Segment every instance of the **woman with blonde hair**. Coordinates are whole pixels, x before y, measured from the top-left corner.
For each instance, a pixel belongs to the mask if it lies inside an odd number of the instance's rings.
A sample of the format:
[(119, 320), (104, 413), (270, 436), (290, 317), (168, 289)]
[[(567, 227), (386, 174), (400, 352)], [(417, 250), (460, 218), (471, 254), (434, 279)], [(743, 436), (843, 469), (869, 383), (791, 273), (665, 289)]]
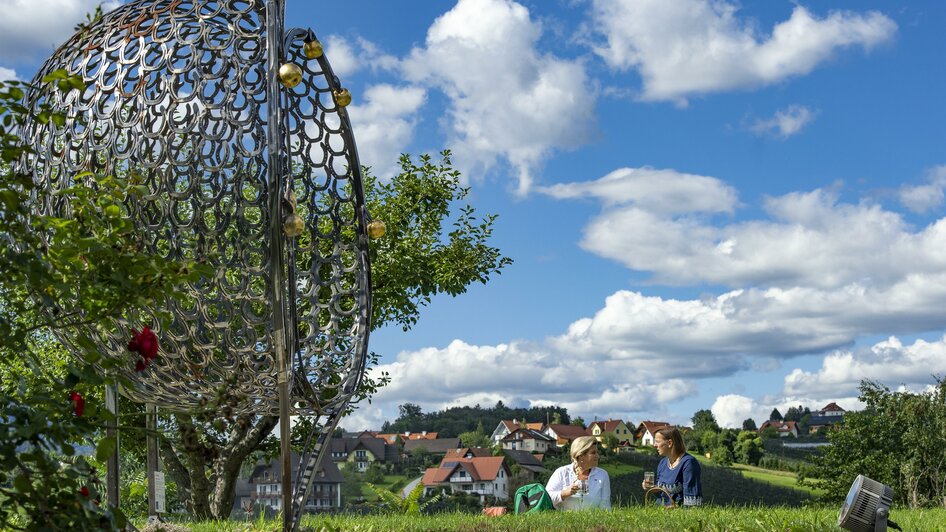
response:
[(654, 445), (662, 459), (657, 466), (655, 482), (646, 480), (642, 483), (642, 487), (646, 490), (656, 486), (663, 489), (667, 494), (662, 493), (658, 499), (658, 504), (682, 506), (697, 506), (702, 505), (701, 469), (698, 461), (691, 455), (686, 452), (686, 447), (681, 433), (677, 427), (664, 427), (656, 431)]
[(546, 487), (556, 509), (563, 510), (576, 510), (588, 508), (611, 509), (610, 481), (607, 472), (597, 466), (599, 457), (596, 438), (589, 436), (577, 437), (571, 444), (570, 451), (572, 463), (559, 468), (552, 474)]

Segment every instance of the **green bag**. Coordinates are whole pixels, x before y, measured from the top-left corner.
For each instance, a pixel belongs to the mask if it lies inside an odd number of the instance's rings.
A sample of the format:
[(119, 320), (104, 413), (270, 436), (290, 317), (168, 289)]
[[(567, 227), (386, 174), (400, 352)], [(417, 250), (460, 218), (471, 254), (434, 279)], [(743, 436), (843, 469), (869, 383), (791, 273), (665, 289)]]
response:
[(552, 500), (541, 483), (534, 483), (522, 486), (515, 492), (515, 514), (520, 514), (538, 512), (549, 510), (554, 510)]

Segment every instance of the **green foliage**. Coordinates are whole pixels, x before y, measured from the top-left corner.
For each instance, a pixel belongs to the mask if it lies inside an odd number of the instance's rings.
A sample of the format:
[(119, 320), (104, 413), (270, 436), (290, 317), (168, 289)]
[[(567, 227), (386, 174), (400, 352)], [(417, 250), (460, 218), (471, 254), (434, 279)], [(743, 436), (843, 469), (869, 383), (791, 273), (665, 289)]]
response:
[(462, 447), (477, 447), (488, 448), (492, 446), (493, 442), (490, 437), (485, 431), (484, 425), (481, 418), (474, 431), (469, 431), (459, 434), (459, 437)]
[(492, 274), (498, 274), (513, 261), (488, 244), (497, 215), (489, 215), (479, 218), (474, 208), (468, 205), (462, 206), (448, 229), (443, 225), (451, 220), (453, 203), (466, 199), (469, 189), (460, 186), (460, 173), (452, 167), (449, 151), (442, 151), (440, 162), (435, 164), (429, 155), (422, 155), (417, 163), (407, 154), (400, 156), (401, 171), (392, 181), (382, 182), (368, 172), (364, 173), (365, 194), (368, 211), (374, 219), (383, 220), (386, 225), (386, 236), (372, 242), (370, 253), (372, 272), (374, 311), (372, 324), (376, 327), (395, 322), (407, 331), (419, 318), (420, 308), (428, 304), (433, 296), (442, 293), (454, 296), (464, 293), (472, 282), (487, 283)]
[(478, 405), (472, 407), (468, 406), (453, 407), (438, 412), (426, 413), (422, 412), (419, 406), (407, 402), (399, 406), (400, 416), (393, 422), (384, 424), (381, 430), (385, 432), (418, 432), (424, 430), (438, 432), (439, 437), (458, 437), (463, 433), (476, 431), (478, 426), (482, 425), (484, 434), (489, 436), (501, 420), (517, 419), (535, 422), (544, 421), (556, 414), (567, 423), (570, 419), (565, 408), (555, 407), (508, 408), (500, 400), (493, 408), (484, 408)]
[(742, 429), (749, 431), (757, 431), (758, 429), (755, 421), (751, 418), (748, 418), (742, 422)]
[(738, 436), (736, 444), (734, 448), (734, 457), (737, 462), (756, 466), (764, 455), (764, 446), (761, 438), (755, 431), (741, 431)]
[(826, 490), (828, 499), (834, 501), (842, 500), (856, 476), (861, 474), (893, 487), (896, 501), (914, 507), (943, 505), (946, 490), (946, 381), (940, 380), (932, 391), (925, 393), (893, 392), (881, 384), (864, 380), (860, 386), (860, 400), (866, 404), (864, 410), (846, 413), (843, 421), (827, 434), (831, 445), (822, 448), (822, 453), (815, 460), (818, 485)]
[(773, 408), (772, 412), (770, 413), (769, 420), (772, 421), (783, 421), (783, 417), (782, 415), (777, 408)]
[(397, 493), (370, 483), (368, 485), (371, 490), (377, 495), (380, 501), (377, 508), (384, 512), (389, 513), (412, 515), (418, 515), (427, 507), (438, 502), (443, 496), (442, 492), (426, 499), (422, 500), (424, 489), (423, 483), (420, 482), (408, 493), (406, 497), (402, 497)]
[[(29, 87), (19, 82), (0, 82), (0, 336), (0, 416), (7, 430), (0, 431), (0, 528), (94, 530), (120, 527), (126, 522), (121, 512), (105, 505), (97, 471), (84, 456), (75, 456), (77, 446), (95, 446), (97, 459), (115, 449), (115, 440), (100, 437), (105, 423), (114, 419), (90, 391), (108, 382), (101, 373), (120, 363), (100, 356), (97, 345), (86, 335), (78, 334), (72, 349), (80, 360), (68, 360), (52, 333), (108, 327), (115, 319), (131, 317), (166, 295), (178, 296), (174, 286), (200, 276), (200, 265), (161, 260), (142, 252), (145, 236), (136, 231), (125, 206), (138, 192), (131, 182), (85, 172), (71, 177), (68, 185), (52, 194), (54, 201), (69, 205), (69, 217), (32, 215), (36, 196), (47, 192), (37, 190), (30, 176), (15, 173), (13, 164), (31, 151), (16, 137), (15, 128), (29, 116), (41, 123), (65, 124), (66, 117), (47, 108), (31, 111), (21, 103)], [(82, 81), (59, 70), (42, 80), (63, 94), (84, 89)], [(77, 407), (75, 392), (85, 400), (84, 410)]]

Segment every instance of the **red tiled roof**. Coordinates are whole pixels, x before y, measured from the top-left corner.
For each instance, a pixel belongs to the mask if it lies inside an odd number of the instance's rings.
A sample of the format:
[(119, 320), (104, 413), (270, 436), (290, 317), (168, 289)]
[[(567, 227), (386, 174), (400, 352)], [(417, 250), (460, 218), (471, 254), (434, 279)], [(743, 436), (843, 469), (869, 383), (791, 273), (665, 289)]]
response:
[(495, 479), (503, 466), (504, 456), (489, 457), (458, 458), (450, 460), (444, 460), (439, 468), (428, 468), (425, 472), (422, 482), (426, 486), (447, 482), (452, 474), (459, 468), (464, 469), (474, 481), (491, 481)]
[(642, 421), (635, 432), (635, 436), (639, 438), (644, 436), (645, 431), (650, 432), (653, 436), (656, 432), (656, 431), (664, 427), (670, 426), (670, 424), (666, 422), (658, 421), (652, 421), (648, 420), (646, 421)]
[(822, 412), (837, 411), (844, 412), (845, 410), (836, 403), (832, 402), (827, 405), (821, 410)]
[(490, 449), (474, 447), (473, 448), (467, 447), (447, 450), (441, 463), (448, 461), (457, 461), (464, 458), (466, 454), (470, 453), (475, 457), (485, 457), (492, 456)]

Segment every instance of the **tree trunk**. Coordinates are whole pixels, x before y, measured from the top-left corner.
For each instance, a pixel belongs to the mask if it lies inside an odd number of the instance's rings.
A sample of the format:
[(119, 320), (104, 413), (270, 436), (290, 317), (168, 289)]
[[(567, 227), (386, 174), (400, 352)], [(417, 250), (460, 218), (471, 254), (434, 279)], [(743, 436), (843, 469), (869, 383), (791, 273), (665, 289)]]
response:
[(254, 424), (252, 416), (246, 416), (238, 419), (230, 433), (227, 443), (222, 447), (213, 463), (211, 477), (214, 483), (213, 491), (209, 503), (214, 519), (227, 519), (232, 511), (235, 495), (235, 484), (242, 465), (245, 460), (269, 434), (278, 422), (278, 416), (263, 416), (256, 418)]

